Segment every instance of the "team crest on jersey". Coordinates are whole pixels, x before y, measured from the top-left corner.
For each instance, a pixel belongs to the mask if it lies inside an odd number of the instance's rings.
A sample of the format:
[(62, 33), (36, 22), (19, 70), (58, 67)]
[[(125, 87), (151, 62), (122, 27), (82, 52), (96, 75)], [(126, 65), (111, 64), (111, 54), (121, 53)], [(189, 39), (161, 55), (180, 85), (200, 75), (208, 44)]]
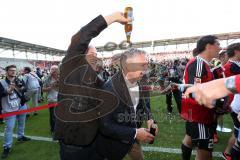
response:
[(194, 84), (198, 84), (201, 83), (201, 78), (195, 77), (194, 80)]

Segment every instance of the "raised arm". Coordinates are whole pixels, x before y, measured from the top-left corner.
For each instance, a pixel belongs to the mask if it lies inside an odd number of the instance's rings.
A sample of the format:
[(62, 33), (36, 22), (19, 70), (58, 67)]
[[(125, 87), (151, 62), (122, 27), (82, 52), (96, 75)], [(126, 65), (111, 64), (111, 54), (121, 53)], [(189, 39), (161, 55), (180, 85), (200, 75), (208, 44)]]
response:
[(127, 23), (127, 22), (131, 21), (130, 19), (126, 19), (121, 12), (116, 12), (112, 14), (104, 17), (101, 14), (86, 25), (79, 30), (81, 31), (78, 32), (72, 37), (70, 47), (69, 45), (68, 51), (68, 55), (74, 56), (75, 55), (81, 54), (85, 54), (91, 40), (97, 36), (108, 26), (115, 22), (117, 22), (123, 24)]

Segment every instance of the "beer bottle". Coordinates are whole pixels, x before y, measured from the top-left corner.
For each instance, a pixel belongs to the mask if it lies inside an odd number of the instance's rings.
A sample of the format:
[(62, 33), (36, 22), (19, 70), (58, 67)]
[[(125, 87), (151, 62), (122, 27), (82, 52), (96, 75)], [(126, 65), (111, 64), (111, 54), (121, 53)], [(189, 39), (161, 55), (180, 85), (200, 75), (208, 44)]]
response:
[[(150, 129), (150, 133), (154, 136), (155, 136), (155, 134), (157, 127), (156, 123), (153, 123)], [(153, 144), (154, 143), (154, 139), (153, 141), (149, 142), (149, 144)]]
[[(128, 44), (129, 43), (130, 43), (131, 34), (132, 30), (132, 22), (127, 22), (129, 23), (125, 24), (125, 31)], [(133, 8), (131, 7), (126, 7), (125, 10), (124, 14), (125, 18), (129, 18), (133, 19)]]

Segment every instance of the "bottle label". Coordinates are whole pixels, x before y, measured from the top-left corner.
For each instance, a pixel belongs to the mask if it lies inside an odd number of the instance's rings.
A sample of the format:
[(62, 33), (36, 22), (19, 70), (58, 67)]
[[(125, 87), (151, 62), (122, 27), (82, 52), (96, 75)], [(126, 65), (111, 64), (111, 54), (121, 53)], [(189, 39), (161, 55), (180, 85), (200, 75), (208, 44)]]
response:
[(131, 31), (129, 32), (128, 33), (127, 31), (126, 36), (130, 36), (131, 35)]
[[(128, 11), (128, 16), (126, 17), (133, 19), (133, 12), (132, 11)], [(132, 20), (131, 22), (128, 22), (128, 24), (132, 24)]]

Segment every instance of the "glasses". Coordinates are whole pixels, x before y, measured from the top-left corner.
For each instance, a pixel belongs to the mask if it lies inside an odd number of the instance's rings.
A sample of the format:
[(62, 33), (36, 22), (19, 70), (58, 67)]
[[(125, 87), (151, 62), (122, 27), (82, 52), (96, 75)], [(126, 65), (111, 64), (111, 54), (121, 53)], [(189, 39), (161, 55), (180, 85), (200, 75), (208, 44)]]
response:
[(9, 70), (7, 71), (13, 72), (17, 71), (15, 70)]

